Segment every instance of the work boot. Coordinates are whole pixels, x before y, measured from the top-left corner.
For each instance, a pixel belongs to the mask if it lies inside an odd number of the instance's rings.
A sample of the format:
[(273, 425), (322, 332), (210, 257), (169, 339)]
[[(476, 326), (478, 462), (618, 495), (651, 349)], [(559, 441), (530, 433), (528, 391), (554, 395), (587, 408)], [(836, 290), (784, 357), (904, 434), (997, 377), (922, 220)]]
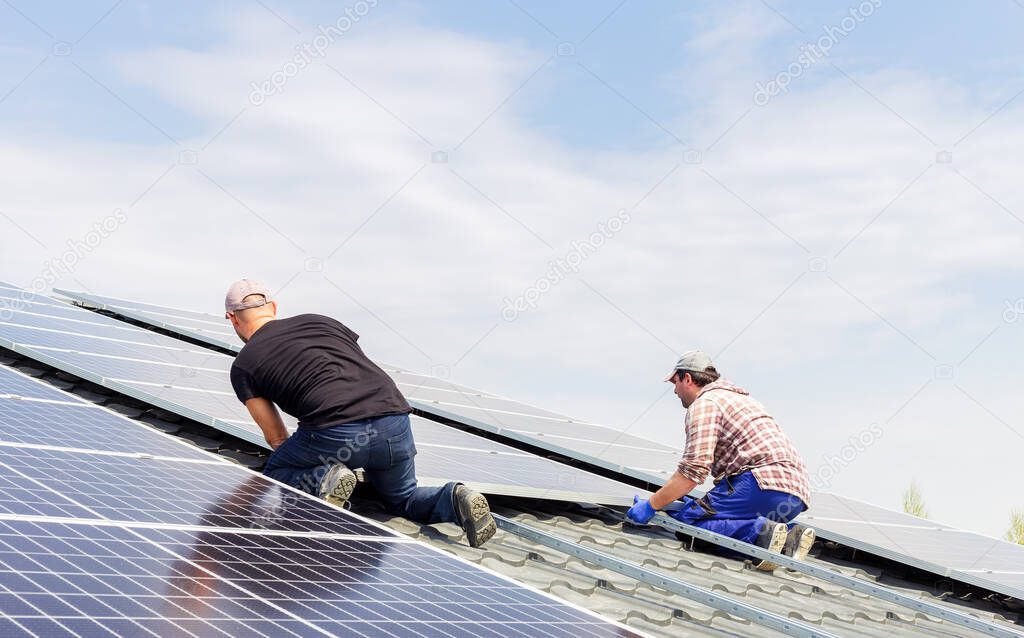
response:
[(797, 560), (804, 560), (812, 547), (816, 539), (816, 533), (814, 529), (796, 523), (788, 532), (787, 539), (782, 551), (784, 555), (793, 557)]
[(345, 464), (337, 463), (332, 465), (322, 477), (319, 488), (319, 496), (328, 502), (339, 507), (344, 507), (354, 491), (357, 481), (355, 474)]
[[(786, 542), (788, 535), (788, 526), (784, 523), (776, 523), (772, 521), (766, 521), (755, 542), (757, 546), (774, 553), (780, 553)], [(774, 563), (767, 560), (762, 560), (755, 565), (758, 570), (765, 571), (772, 571), (778, 566)]]
[(459, 483), (453, 490), (453, 499), (456, 515), (461, 526), (465, 531), (468, 544), (472, 547), (479, 547), (493, 536), (496, 531), (496, 525), (490, 511), (488, 503), (485, 496)]

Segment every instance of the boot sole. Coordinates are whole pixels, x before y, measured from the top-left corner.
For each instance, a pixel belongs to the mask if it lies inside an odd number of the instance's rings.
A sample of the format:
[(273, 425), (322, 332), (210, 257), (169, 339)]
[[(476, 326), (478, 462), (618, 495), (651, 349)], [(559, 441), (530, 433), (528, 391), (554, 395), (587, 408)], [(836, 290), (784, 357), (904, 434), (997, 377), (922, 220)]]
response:
[(350, 470), (346, 470), (336, 479), (329, 492), (324, 496), (324, 500), (339, 507), (344, 507), (350, 498), (356, 486), (357, 482), (356, 476)]
[(496, 532), (496, 525), (490, 512), (489, 506), (486, 499), (482, 494), (475, 493), (467, 500), (459, 500), (459, 508), (462, 521), (462, 525), (467, 537), (467, 541), (471, 547), (478, 547), (493, 537)]
[(814, 529), (810, 528), (805, 528), (801, 535), (796, 549), (793, 553), (792, 557), (797, 560), (804, 560), (809, 553), (816, 539), (816, 533)]
[[(788, 534), (788, 527), (783, 523), (779, 523), (774, 526), (772, 537), (769, 546), (767, 550), (774, 553), (781, 553), (786, 541)], [(769, 572), (774, 571), (778, 566), (776, 563), (766, 560), (762, 560), (754, 566), (757, 570)]]

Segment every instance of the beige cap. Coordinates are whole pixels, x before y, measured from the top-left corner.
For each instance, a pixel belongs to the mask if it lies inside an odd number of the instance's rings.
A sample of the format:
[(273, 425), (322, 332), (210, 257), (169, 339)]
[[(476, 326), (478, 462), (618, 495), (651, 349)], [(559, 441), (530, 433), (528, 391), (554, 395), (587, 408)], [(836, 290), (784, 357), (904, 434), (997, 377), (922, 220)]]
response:
[[(263, 284), (257, 281), (248, 279), (242, 279), (235, 282), (229, 287), (225, 299), (225, 309), (227, 313), (233, 313), (240, 310), (262, 306), (271, 301), (271, 297), (269, 289)], [(254, 299), (247, 301), (242, 300), (251, 295), (261, 295), (263, 299)]]
[(698, 350), (691, 350), (680, 356), (671, 372), (664, 380), (669, 382), (678, 370), (694, 372), (703, 372), (709, 367), (713, 366), (711, 358), (705, 352)]

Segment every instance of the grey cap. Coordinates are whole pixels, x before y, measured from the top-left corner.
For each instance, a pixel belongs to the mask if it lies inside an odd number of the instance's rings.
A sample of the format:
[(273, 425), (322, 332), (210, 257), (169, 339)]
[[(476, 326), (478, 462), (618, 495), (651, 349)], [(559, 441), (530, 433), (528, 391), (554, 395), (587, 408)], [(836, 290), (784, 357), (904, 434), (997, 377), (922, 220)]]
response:
[(691, 350), (680, 356), (671, 372), (664, 380), (667, 381), (671, 380), (678, 370), (697, 372), (702, 372), (713, 365), (711, 358), (705, 352), (698, 350)]
[[(242, 279), (233, 283), (230, 287), (225, 298), (225, 309), (227, 313), (232, 313), (237, 311), (264, 305), (271, 301), (271, 297), (269, 289), (264, 285), (258, 281), (247, 279)], [(248, 301), (244, 301), (246, 297), (252, 295), (261, 295), (262, 299), (253, 299)]]

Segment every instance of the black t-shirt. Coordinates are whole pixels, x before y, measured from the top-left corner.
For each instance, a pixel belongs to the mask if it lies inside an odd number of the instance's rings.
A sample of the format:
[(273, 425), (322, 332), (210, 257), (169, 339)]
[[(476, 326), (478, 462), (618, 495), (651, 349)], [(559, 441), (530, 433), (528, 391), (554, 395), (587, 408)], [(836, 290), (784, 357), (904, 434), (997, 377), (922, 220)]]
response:
[(255, 397), (265, 398), (275, 403), (285, 412), (297, 418), (301, 428), (313, 429), (380, 416), (410, 413), (411, 409), (392, 379), (366, 356), (357, 343), (358, 335), (336, 320), (318, 314), (304, 314), (270, 321), (259, 328), (237, 355), (231, 369), (230, 378), (238, 399), (243, 402)]

